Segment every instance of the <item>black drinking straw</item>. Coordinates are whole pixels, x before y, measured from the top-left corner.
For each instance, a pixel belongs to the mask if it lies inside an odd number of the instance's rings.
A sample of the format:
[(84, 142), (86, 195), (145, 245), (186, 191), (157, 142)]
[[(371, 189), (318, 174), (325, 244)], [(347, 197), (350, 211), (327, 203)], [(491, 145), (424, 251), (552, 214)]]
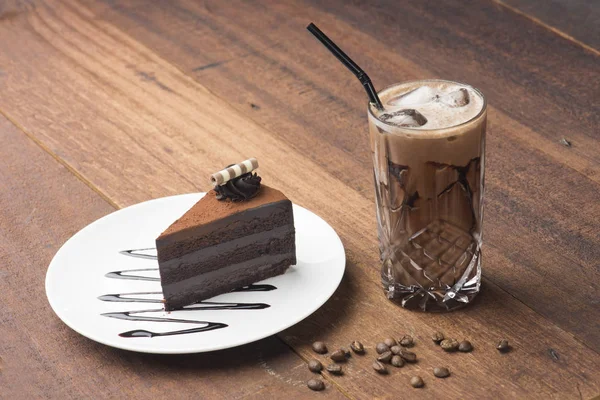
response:
[(371, 81), (367, 74), (346, 54), (329, 38), (314, 24), (310, 23), (306, 28), (339, 60), (357, 77), (365, 89), (371, 103), (373, 103), (378, 110), (382, 111), (384, 110), (383, 106)]

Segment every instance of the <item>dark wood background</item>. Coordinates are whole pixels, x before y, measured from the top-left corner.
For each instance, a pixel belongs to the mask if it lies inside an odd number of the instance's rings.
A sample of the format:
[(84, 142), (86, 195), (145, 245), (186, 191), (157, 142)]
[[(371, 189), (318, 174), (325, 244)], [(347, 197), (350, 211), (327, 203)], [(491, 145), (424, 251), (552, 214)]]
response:
[[(600, 394), (600, 5), (593, 0), (449, 0), (443, 1), (351, 0), (229, 1), (3, 0), (0, 6), (0, 398), (226, 398), (419, 398), (590, 398)], [(347, 250), (347, 271), (339, 290), (316, 314), (280, 334), (239, 348), (207, 354), (164, 356), (129, 353), (97, 344), (71, 331), (51, 312), (43, 291), (47, 265), (60, 246), (80, 228), (115, 209), (153, 198), (208, 189), (206, 176), (224, 165), (247, 156), (257, 156), (265, 180), (326, 219), (339, 233)], [(467, 82), (483, 90), (490, 104), (486, 181), (483, 291), (474, 305), (456, 313), (435, 315), (405, 311), (385, 299), (380, 288), (371, 164), (367, 131), (365, 95), (358, 83), (304, 28), (312, 20), (364, 67), (378, 87), (409, 79), (436, 77)], [(373, 355), (353, 358), (342, 377), (323, 375), (328, 389), (318, 394), (305, 388), (311, 341), (322, 339), (333, 349), (358, 339), (371, 346), (386, 336), (415, 335), (420, 362), (378, 377), (370, 367)], [(469, 338), (476, 348), (472, 354), (443, 354), (428, 338), (436, 328), (458, 338)], [(434, 379), (431, 367), (448, 364), (454, 374), (446, 380)], [(506, 336), (515, 350), (502, 356), (493, 348), (496, 341)], [(417, 373), (427, 381), (424, 390), (411, 389), (407, 381)]]

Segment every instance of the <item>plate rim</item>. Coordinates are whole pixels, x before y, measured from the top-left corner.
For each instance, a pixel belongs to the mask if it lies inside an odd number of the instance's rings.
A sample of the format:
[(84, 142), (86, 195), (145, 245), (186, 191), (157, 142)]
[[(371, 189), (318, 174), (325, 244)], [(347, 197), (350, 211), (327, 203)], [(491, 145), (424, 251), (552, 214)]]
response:
[(333, 227), (324, 219), (316, 213), (293, 202), (293, 208), (298, 208), (315, 216), (329, 226), (335, 235), (336, 243), (334, 251), (336, 261), (338, 252), (342, 262), (339, 275), (331, 286), (331, 290), (324, 294), (323, 299), (315, 309), (301, 313), (295, 318), (283, 324), (277, 325), (273, 328), (265, 331), (256, 337), (239, 340), (232, 344), (228, 344), (213, 346), (209, 349), (187, 348), (172, 349), (165, 347), (151, 349), (145, 348), (132, 348), (132, 346), (122, 346), (103, 339), (102, 335), (96, 335), (92, 332), (83, 333), (69, 317), (57, 311), (58, 305), (53, 303), (52, 296), (52, 274), (57, 273), (52, 271), (57, 268), (55, 261), (60, 253), (67, 247), (68, 243), (75, 239), (90, 227), (108, 218), (134, 207), (147, 203), (168, 201), (169, 199), (196, 196), (197, 201), (204, 196), (207, 192), (192, 192), (146, 200), (116, 210), (93, 221), (82, 228), (65, 241), (54, 255), (47, 268), (45, 279), (45, 293), (50, 307), (59, 320), (71, 329), (86, 338), (103, 345), (122, 350), (150, 354), (189, 354), (202, 353), (222, 350), (236, 347), (262, 340), (292, 327), (307, 318), (322, 307), (331, 297), (338, 288), (344, 276), (347, 262), (345, 249), (341, 239)]

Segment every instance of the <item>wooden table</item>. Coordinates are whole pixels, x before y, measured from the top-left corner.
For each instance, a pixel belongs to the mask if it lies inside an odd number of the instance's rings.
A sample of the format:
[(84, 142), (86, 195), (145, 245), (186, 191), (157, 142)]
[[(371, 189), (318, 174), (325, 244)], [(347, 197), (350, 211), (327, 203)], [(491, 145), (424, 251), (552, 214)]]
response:
[[(299, 398), (328, 397), (336, 399), (526, 398), (589, 399), (600, 393), (600, 4), (564, 0), (380, 1), (355, 0), (225, 1), (5, 0), (0, 3), (0, 308), (0, 397), (9, 399), (156, 398)], [(225, 164), (248, 156), (259, 157), (263, 179), (326, 219), (340, 234), (347, 251), (347, 271), (339, 290), (316, 314), (278, 335), (239, 348), (207, 354), (179, 356), (146, 355), (117, 350), (92, 342), (69, 329), (52, 313), (44, 294), (44, 276), (51, 257), (71, 235), (96, 219), (119, 208), (153, 198), (208, 189), (207, 176)], [(461, 311), (442, 315), (408, 312), (386, 300), (380, 287), (371, 167), (364, 91), (351, 75), (304, 29), (311, 20), (319, 25), (368, 71), (378, 88), (401, 80), (436, 77), (468, 82), (482, 89), (489, 101), (483, 290), (475, 304)], [(320, 338), (334, 348), (358, 339), (371, 346), (386, 336), (413, 334), (420, 362), (378, 377), (371, 368), (373, 354), (351, 359), (342, 378), (325, 375), (326, 391), (317, 394), (308, 390), (306, 361), (314, 357), (309, 344)], [(428, 339), (437, 328), (459, 339), (469, 338), (476, 348), (472, 354), (445, 354)], [(431, 367), (448, 364), (453, 376), (444, 380), (433, 378)], [(499, 338), (508, 338), (515, 350), (501, 356), (494, 347)], [(409, 377), (419, 374), (427, 381), (424, 390), (410, 388)]]

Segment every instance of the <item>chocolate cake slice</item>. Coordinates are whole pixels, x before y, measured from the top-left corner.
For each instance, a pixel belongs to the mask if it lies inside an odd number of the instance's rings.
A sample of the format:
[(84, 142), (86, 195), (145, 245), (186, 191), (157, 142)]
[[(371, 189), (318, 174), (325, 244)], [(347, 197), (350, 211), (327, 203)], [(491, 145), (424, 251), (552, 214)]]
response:
[[(260, 186), (260, 177), (246, 173), (233, 189), (233, 194), (220, 187), (210, 191), (187, 212), (164, 231), (156, 240), (160, 275), (166, 310), (174, 310), (283, 273), (291, 265), (296, 264), (295, 245), (295, 232), (291, 201), (279, 191), (264, 185)], [(251, 192), (253, 197), (245, 199), (246, 186), (253, 178), (258, 180), (258, 188)]]

